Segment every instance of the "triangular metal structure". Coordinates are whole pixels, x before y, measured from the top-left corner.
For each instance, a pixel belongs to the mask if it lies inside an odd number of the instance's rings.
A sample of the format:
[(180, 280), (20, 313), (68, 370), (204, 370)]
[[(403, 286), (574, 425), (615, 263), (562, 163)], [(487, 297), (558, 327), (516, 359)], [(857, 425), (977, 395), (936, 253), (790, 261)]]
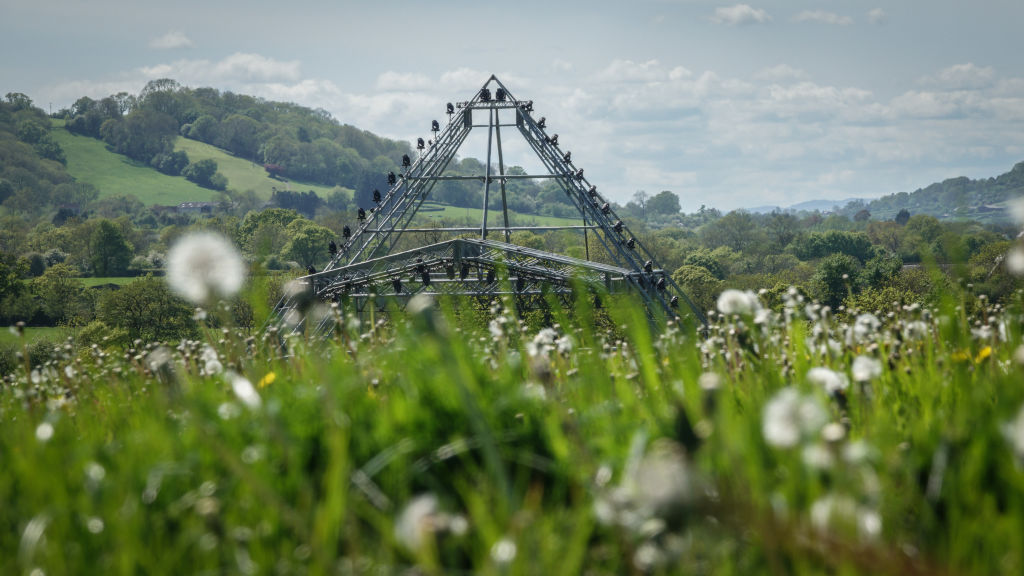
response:
[[(344, 302), (362, 314), (368, 305), (384, 307), (389, 299), (401, 305), (420, 292), (478, 297), (482, 302), (503, 294), (526, 296), (547, 293), (569, 298), (574, 281), (581, 281), (607, 293), (632, 292), (639, 295), (651, 319), (679, 317), (680, 309), (688, 308), (702, 325), (707, 324), (703, 314), (616, 214), (611, 206), (558, 143), (558, 134), (548, 134), (545, 118), (533, 118), (533, 101), (518, 100), (493, 74), (471, 100), (447, 105), (448, 124), (433, 123), (434, 139), (417, 141), (418, 158), (404, 158), (401, 174), (388, 174), (389, 189), (369, 206), (359, 206), (360, 218), (323, 270), (300, 279), (319, 301)], [(554, 179), (580, 213), (582, 226), (510, 226), (505, 183), (516, 178)], [(483, 215), (480, 227), (440, 228), (413, 228), (413, 219), (439, 181), (473, 179), (483, 184)], [(584, 260), (510, 244), (511, 233), (518, 230), (549, 230), (574, 229), (582, 233), (588, 258)], [(506, 174), (502, 145), (502, 129), (516, 128), (547, 171), (543, 174)], [(488, 129), (485, 174), (470, 176), (445, 174), (449, 165), (474, 128)], [(426, 232), (471, 233), (478, 238), (459, 238), (399, 251), (399, 243), (404, 235)], [(501, 192), (502, 225), (489, 227), (488, 216), (491, 194)], [(276, 308), (281, 319), (297, 308), (302, 296), (286, 296)], [(589, 260), (591, 237), (606, 253), (610, 265)], [(329, 329), (324, 322), (317, 330)], [(490, 239), (497, 233), (502, 241)]]

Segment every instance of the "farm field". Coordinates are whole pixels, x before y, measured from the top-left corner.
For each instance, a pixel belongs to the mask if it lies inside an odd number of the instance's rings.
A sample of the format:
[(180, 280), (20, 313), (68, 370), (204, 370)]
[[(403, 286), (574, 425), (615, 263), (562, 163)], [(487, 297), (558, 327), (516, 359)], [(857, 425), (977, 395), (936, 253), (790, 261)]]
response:
[[(479, 208), (471, 208), (450, 206), (431, 202), (425, 202), (421, 211), (416, 215), (419, 220), (443, 220), (451, 222), (461, 222), (474, 226), (479, 226), (483, 216), (483, 210)], [(581, 225), (582, 220), (574, 218), (564, 218), (527, 214), (520, 214), (510, 210), (510, 226), (532, 226)], [(488, 213), (488, 225), (493, 227), (503, 225), (501, 210), (490, 209)]]
[(23, 336), (19, 336), (16, 332), (14, 327), (5, 327), (0, 332), (0, 345), (12, 345), (19, 344), (26, 341), (31, 342), (42, 340), (53, 342), (61, 342), (73, 332), (66, 327), (44, 326), (29, 326), (24, 328)]
[(321, 185), (296, 182), (288, 182), (272, 179), (260, 164), (235, 156), (208, 144), (179, 136), (175, 141), (175, 149), (185, 151), (193, 162), (198, 160), (211, 159), (217, 161), (218, 169), (228, 180), (229, 189), (241, 191), (252, 190), (262, 199), (269, 199), (274, 188), (301, 192), (312, 190), (325, 199), (333, 187)]
[(190, 201), (210, 201), (215, 199), (217, 193), (200, 187), (181, 177), (171, 177), (123, 156), (109, 152), (102, 141), (63, 130), (63, 121), (54, 120), (54, 125), (58, 128), (51, 131), (51, 135), (63, 148), (67, 157), (67, 170), (75, 179), (94, 185), (100, 192), (100, 197), (127, 195), (134, 195), (146, 205), (174, 205)]
[(652, 329), (637, 307), (621, 301), (596, 311), (581, 297), (572, 311), (553, 305), (548, 323), (506, 301), (488, 313), (461, 302), (418, 300), (388, 323), (310, 308), (309, 314), (334, 314), (335, 336), (325, 341), (280, 332), (248, 333), (209, 323), (202, 338), (175, 345), (143, 344), (130, 350), (66, 350), (6, 379), (0, 391), (1, 436), (0, 521), (11, 527), (0, 540), (0, 572), (65, 574), (87, 565), (102, 573), (324, 573), (387, 572), (505, 574), (533, 573), (1010, 574), (1024, 571), (1024, 387), (1021, 296), (1004, 309), (965, 293), (952, 293), (934, 310), (912, 305), (836, 314), (793, 291), (769, 298), (732, 290), (722, 294), (706, 338), (678, 325)]

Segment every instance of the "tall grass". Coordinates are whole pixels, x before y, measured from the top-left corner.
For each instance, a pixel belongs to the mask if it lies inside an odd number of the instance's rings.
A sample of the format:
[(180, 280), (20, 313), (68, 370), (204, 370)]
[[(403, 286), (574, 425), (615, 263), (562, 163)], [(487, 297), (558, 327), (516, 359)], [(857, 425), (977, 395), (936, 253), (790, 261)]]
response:
[(203, 339), (170, 346), (153, 343), (122, 351), (61, 347), (43, 368), (9, 375), (0, 391), (0, 502), (0, 573), (22, 573), (325, 573), (620, 574), (624, 573), (923, 574), (1011, 574), (1024, 570), (1024, 478), (1022, 441), (1012, 425), (1024, 400), (1020, 302), (1006, 310), (981, 301), (977, 324), (964, 313), (966, 296), (954, 296), (937, 311), (902, 305), (869, 317), (849, 310), (840, 317), (793, 294), (774, 312), (748, 295), (747, 305), (713, 317), (706, 339), (674, 326), (655, 332), (636, 306), (595, 312), (581, 297), (575, 309), (553, 308), (554, 326), (539, 330), (520, 319), (511, 301), (480, 314), (467, 302), (413, 302), (409, 314), (361, 322), (332, 310), (338, 326), (330, 340), (311, 340), (277, 330), (251, 335), (208, 329)]

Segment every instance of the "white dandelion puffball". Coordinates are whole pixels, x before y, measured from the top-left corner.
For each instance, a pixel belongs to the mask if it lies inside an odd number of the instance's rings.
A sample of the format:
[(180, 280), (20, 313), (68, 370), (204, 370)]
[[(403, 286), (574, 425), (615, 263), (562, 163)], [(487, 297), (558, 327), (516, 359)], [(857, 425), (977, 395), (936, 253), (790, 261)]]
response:
[(870, 381), (882, 375), (882, 363), (877, 359), (872, 357), (860, 355), (856, 357), (853, 362), (851, 369), (854, 380), (858, 382), (865, 382)]
[(822, 388), (831, 396), (845, 392), (849, 385), (846, 375), (823, 367), (814, 367), (809, 370), (807, 376), (807, 380), (811, 383)]
[(210, 232), (199, 232), (183, 236), (171, 248), (167, 257), (167, 280), (170, 287), (177, 294), (196, 304), (205, 304), (214, 296), (231, 297), (240, 290), (245, 280), (246, 269), (240, 253), (230, 241), (218, 234)]
[(1013, 450), (1016, 457), (1020, 463), (1024, 464), (1024, 406), (1022, 406), (1014, 420), (1007, 422), (1002, 425), (1002, 431), (1005, 438)]
[(741, 315), (751, 315), (759, 311), (761, 307), (758, 297), (751, 291), (743, 291), (735, 289), (727, 289), (721, 293), (717, 301), (716, 305), (719, 312), (726, 315), (740, 314)]
[(1024, 276), (1024, 247), (1020, 246), (1015, 247), (1010, 249), (1006, 255), (1004, 261), (1004, 265), (1009, 273), (1016, 276)]
[(813, 397), (800, 395), (794, 388), (783, 388), (766, 404), (763, 411), (762, 432), (766, 442), (775, 448), (790, 448), (796, 446), (804, 436), (816, 435), (827, 422), (827, 412)]

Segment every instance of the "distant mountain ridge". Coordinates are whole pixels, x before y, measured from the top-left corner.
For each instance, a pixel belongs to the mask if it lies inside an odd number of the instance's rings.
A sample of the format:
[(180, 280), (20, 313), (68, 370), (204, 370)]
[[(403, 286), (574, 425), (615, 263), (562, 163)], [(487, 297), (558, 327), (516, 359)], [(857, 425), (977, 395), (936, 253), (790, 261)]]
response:
[(777, 210), (789, 212), (811, 211), (836, 212), (851, 217), (860, 210), (866, 209), (874, 220), (892, 220), (900, 210), (906, 209), (912, 214), (927, 214), (940, 219), (959, 220), (974, 220), (986, 222), (999, 222), (1011, 220), (1006, 204), (1013, 199), (1024, 197), (1024, 160), (1014, 165), (1010, 171), (995, 177), (972, 179), (963, 176), (947, 179), (910, 192), (898, 192), (874, 199), (864, 198), (848, 198), (840, 200), (819, 199), (802, 202), (788, 206), (766, 205), (748, 208), (747, 212), (768, 213)]
[(846, 198), (848, 199), (836, 200), (816, 199), (802, 202), (784, 207), (776, 205), (765, 205), (747, 209), (748, 212), (757, 213), (770, 213), (777, 210), (788, 212), (814, 211), (829, 212), (838, 211), (851, 202), (866, 202), (871, 200), (864, 198)]
[(956, 219), (986, 221), (1006, 221), (1011, 218), (1007, 210), (1007, 202), (1024, 196), (1024, 162), (1017, 162), (1010, 171), (995, 177), (979, 179), (971, 179), (962, 176), (945, 180), (911, 192), (901, 192), (884, 196), (867, 204), (867, 208), (875, 219), (891, 219), (903, 208), (913, 214), (927, 214), (940, 219)]

